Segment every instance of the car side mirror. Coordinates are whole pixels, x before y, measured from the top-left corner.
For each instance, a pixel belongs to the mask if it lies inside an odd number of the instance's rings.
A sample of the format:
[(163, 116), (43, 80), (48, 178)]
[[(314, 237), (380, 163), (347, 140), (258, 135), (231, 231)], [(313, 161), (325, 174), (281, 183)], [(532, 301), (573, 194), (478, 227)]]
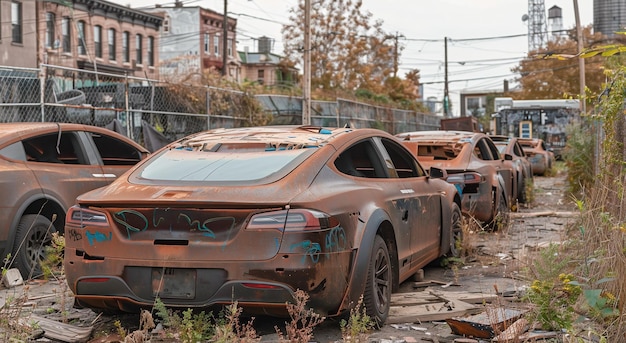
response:
[(507, 153), (508, 154), (504, 154), (504, 160), (508, 160), (509, 161), (513, 160), (513, 156)]
[(447, 171), (444, 169), (439, 168), (435, 167), (431, 167), (429, 171), (429, 176), (432, 178), (442, 179), (445, 180), (448, 178)]

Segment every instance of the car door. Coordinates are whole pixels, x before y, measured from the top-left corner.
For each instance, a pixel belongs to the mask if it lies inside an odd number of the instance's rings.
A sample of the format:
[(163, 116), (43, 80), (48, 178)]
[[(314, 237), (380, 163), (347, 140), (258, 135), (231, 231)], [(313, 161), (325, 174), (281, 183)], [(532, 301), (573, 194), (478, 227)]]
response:
[(380, 141), (384, 148), (386, 165), (391, 168), (390, 177), (401, 181), (402, 185), (401, 192), (407, 196), (405, 201), (409, 204), (408, 214), (409, 240), (410, 260), (411, 270), (418, 268), (429, 262), (438, 256), (441, 238), (441, 192), (434, 182), (428, 182), (428, 178), (426, 173), (409, 151), (396, 142), (383, 138)]
[(90, 146), (93, 152), (90, 157), (93, 161), (101, 166), (102, 170), (102, 177), (106, 179), (109, 183), (118, 177), (140, 161), (146, 156), (146, 152), (140, 150), (134, 146), (124, 141), (113, 136), (101, 132), (89, 131), (83, 131), (85, 145)]
[(63, 205), (68, 207), (72, 205), (78, 195), (110, 183), (103, 175), (101, 167), (96, 164), (92, 164), (86, 155), (86, 147), (82, 145), (79, 131), (61, 131), (54, 133), (22, 138), (22, 143), (27, 156), (28, 166), (33, 172), (42, 188), (43, 192), (61, 201)]

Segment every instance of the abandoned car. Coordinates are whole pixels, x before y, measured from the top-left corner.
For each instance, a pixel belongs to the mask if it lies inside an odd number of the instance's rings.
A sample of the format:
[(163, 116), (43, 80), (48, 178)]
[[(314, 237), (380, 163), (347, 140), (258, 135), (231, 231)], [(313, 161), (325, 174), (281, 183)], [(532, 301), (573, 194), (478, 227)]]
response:
[(517, 200), (521, 203), (526, 203), (528, 199), (527, 198), (528, 187), (532, 187), (533, 183), (533, 177), (532, 166), (525, 153), (522, 147), (519, 143), (518, 138), (501, 135), (491, 135), (489, 136), (496, 146), (502, 156), (508, 155), (512, 156), (512, 162), (514, 173), (514, 177), (517, 181)]
[(0, 225), (0, 237), (2, 256), (11, 255), (10, 265), (19, 269), (25, 279), (41, 275), (41, 269), (39, 263), (45, 254), (44, 247), (51, 242), (51, 233), (56, 232), (64, 232), (66, 210), (74, 204), (77, 196), (83, 193), (108, 184), (135, 164), (148, 155), (148, 150), (126, 137), (104, 128), (75, 124), (34, 122), (36, 123), (0, 123), (0, 174), (3, 181), (1, 188), (4, 195), (0, 200), (0, 218), (5, 218)]
[(396, 135), (402, 142), (417, 158), (422, 165), (427, 168), (434, 167), (445, 169), (447, 173), (447, 181), (454, 184), (462, 195), (462, 209), (465, 214), (481, 222), (490, 230), (498, 230), (508, 224), (511, 198), (516, 186), (512, 177), (513, 173), (510, 163), (511, 156), (501, 157), (497, 148), (487, 135), (483, 133), (460, 131), (418, 131), (414, 132), (401, 133)]
[(532, 138), (519, 138), (519, 142), (532, 165), (533, 174), (543, 176), (550, 172), (555, 158), (554, 153), (548, 149), (545, 143), (542, 139)]
[(235, 302), (248, 313), (286, 316), (286, 302), (293, 302), (296, 290), (309, 294), (308, 306), (325, 316), (339, 315), (354, 307), (362, 295), (367, 313), (380, 325), (388, 316), (392, 291), (426, 264), (446, 254), (458, 254), (462, 237), (460, 198), (454, 186), (444, 181), (445, 171), (433, 170), (430, 177), (415, 158), (391, 134), (375, 129), (327, 128), (308, 126), (269, 126), (212, 130), (191, 135), (170, 144), (108, 186), (79, 196), (67, 219), (67, 229), (71, 238), (67, 240), (64, 261), (67, 281), (79, 304), (93, 308), (134, 312), (153, 305), (158, 297), (167, 307), (190, 308), (220, 307)]

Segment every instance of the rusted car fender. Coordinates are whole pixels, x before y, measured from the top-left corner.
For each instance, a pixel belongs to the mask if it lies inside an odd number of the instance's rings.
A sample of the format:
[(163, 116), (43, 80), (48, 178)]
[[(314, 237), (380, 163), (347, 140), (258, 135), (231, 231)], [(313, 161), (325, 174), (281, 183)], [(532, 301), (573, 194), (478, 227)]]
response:
[[(375, 237), (379, 233), (379, 229), (385, 232), (380, 232), (381, 235), (388, 244), (390, 239), (395, 246), (395, 233), (391, 225), (391, 221), (388, 214), (383, 210), (379, 208), (374, 211), (370, 216), (368, 221), (364, 225), (363, 229), (356, 230), (364, 230), (359, 248), (356, 254), (354, 261), (351, 275), (346, 294), (338, 310), (338, 314), (349, 309), (358, 302), (365, 289), (367, 276), (367, 272), (374, 243)], [(396, 263), (393, 269), (393, 282), (392, 289), (395, 290), (398, 286), (398, 267)], [(382, 224), (387, 221), (390, 229), (385, 229)], [(391, 262), (395, 262), (393, 258)]]
[[(17, 209), (10, 223), (7, 239), (4, 245), (2, 253), (3, 258), (12, 251), (16, 235), (16, 231), (20, 221), (23, 216), (30, 213), (35, 214), (40, 214), (52, 221), (57, 231), (63, 233), (64, 224), (65, 222), (66, 210), (59, 199), (42, 193), (36, 193), (27, 197), (19, 203), (21, 204)], [(38, 202), (45, 202), (45, 206), (43, 210), (31, 211), (27, 211), (27, 208)], [(52, 220), (53, 214), (58, 214), (54, 221)]]
[(448, 253), (450, 245), (451, 230), (453, 230), (452, 223), (452, 214), (451, 209), (445, 206), (446, 203), (453, 202), (457, 204), (460, 210), (462, 204), (460, 195), (456, 191), (452, 194), (448, 193), (445, 198), (442, 198), (441, 210), (441, 231), (440, 256), (443, 256)]

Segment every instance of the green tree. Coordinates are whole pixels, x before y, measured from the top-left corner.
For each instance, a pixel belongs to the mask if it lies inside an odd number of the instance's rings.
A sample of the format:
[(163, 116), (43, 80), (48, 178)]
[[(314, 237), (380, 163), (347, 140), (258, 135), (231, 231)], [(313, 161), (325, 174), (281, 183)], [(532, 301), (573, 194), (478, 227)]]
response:
[[(519, 80), (521, 91), (509, 94), (516, 99), (556, 99), (566, 97), (575, 97), (580, 93), (579, 78), (579, 71), (577, 53), (578, 49), (576, 37), (576, 30), (570, 30), (567, 36), (548, 42), (546, 50), (529, 52), (529, 58), (522, 61), (519, 66), (513, 68), (513, 72), (520, 74)], [(585, 83), (587, 88), (594, 92), (599, 92), (602, 88), (605, 81), (603, 70), (605, 60), (599, 56), (585, 58)], [(585, 40), (585, 45), (591, 47), (605, 42), (605, 37), (598, 33), (592, 34), (590, 26), (583, 28), (583, 36)]]
[[(359, 89), (368, 91), (372, 93), (390, 95), (385, 92), (387, 84), (389, 78), (393, 75), (396, 62), (402, 49), (398, 44), (398, 36), (385, 33), (382, 28), (382, 21), (373, 21), (371, 13), (362, 9), (362, 0), (311, 0), (311, 89), (355, 91)], [(297, 65), (302, 58), (304, 27), (304, 1), (300, 0), (298, 6), (290, 9), (290, 23), (284, 27), (285, 55), (292, 65)], [(404, 82), (405, 86), (410, 86), (411, 82)]]

